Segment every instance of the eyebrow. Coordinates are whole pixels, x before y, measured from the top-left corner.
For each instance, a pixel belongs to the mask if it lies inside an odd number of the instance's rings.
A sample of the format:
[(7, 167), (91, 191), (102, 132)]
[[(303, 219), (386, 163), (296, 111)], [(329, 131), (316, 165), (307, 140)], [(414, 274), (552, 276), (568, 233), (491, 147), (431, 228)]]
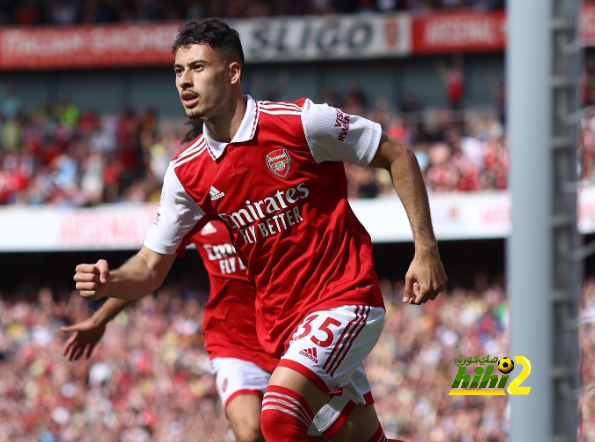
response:
[[(195, 66), (197, 64), (205, 64), (205, 65), (209, 64), (206, 60), (202, 59), (197, 59), (199, 60), (194, 60), (188, 63), (188, 66), (191, 67)], [(180, 64), (174, 64), (173, 67), (174, 69), (178, 68), (182, 68), (184, 67)]]

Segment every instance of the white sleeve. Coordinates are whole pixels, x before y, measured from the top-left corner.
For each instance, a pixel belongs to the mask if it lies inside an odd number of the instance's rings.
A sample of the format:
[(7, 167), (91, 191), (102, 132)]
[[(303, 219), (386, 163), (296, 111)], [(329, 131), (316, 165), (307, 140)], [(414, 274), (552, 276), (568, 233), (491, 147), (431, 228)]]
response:
[(205, 214), (204, 212), (188, 194), (180, 182), (171, 165), (170, 165), (165, 174), (160, 203), (154, 223), (149, 230), (144, 245), (151, 250), (157, 253), (164, 254), (175, 254), (183, 239), (188, 233)]
[(314, 160), (318, 163), (325, 161), (343, 161), (363, 166), (368, 166), (377, 151), (382, 133), (380, 125), (360, 116), (348, 115), (339, 109), (331, 107), (326, 104), (315, 104), (308, 98), (304, 103), (301, 116), (304, 133)]

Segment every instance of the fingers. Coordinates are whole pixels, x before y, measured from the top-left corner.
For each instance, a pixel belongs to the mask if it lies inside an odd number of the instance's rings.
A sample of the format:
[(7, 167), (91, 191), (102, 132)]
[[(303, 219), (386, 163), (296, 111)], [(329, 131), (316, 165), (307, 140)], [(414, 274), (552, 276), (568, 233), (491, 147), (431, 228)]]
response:
[(439, 286), (430, 286), (418, 285), (419, 289), (418, 290), (418, 294), (416, 298), (415, 304), (420, 305), (430, 300), (435, 298), (440, 292), (438, 289)]
[(99, 269), (97, 268), (95, 264), (78, 264), (75, 269), (76, 273), (93, 273), (97, 275), (101, 274), (100, 273)]
[(441, 274), (440, 274), (434, 278), (433, 287), (432, 293), (430, 297), (431, 300), (435, 300), (438, 296), (441, 293), (446, 289), (446, 285), (448, 281), (448, 279), (442, 267), (441, 270)]
[(446, 282), (440, 283), (435, 282), (428, 286), (419, 285), (419, 292), (414, 289), (414, 293), (416, 294), (416, 299), (414, 303), (419, 305), (424, 303), (430, 300), (435, 300), (440, 293), (444, 291)]
[(68, 360), (71, 361), (75, 360), (75, 356), (79, 350), (80, 346), (78, 345), (74, 345), (71, 349), (71, 350), (67, 356)]
[[(407, 274), (405, 286), (403, 302), (406, 303), (419, 305), (426, 302), (429, 298), (428, 294), (428, 290), (422, 289), (421, 285), (416, 281), (414, 277), (410, 277), (410, 283), (408, 284), (407, 280), (409, 276)], [(408, 289), (409, 284), (411, 288)]]
[(72, 279), (76, 282), (92, 282), (99, 283), (100, 281), (100, 277), (98, 274), (92, 273), (81, 273), (77, 272)]
[(420, 305), (428, 301), (433, 292), (426, 287), (422, 287), (422, 286), (418, 284), (419, 290), (418, 288), (414, 302), (412, 302), (413, 304)]
[(411, 298), (412, 300), (413, 291), (414, 277), (409, 273), (407, 273), (405, 277), (405, 286), (403, 292), (403, 303), (409, 302)]
[[(412, 290), (410, 295), (403, 298), (403, 302), (408, 302), (409, 304), (420, 305), (430, 300), (430, 299), (434, 299), (440, 293), (435, 291), (437, 290), (427, 288), (416, 281), (412, 284)], [(406, 301), (407, 297), (409, 299)]]
[(95, 347), (97, 344), (97, 342), (90, 344), (89, 345), (86, 352), (86, 359), (89, 359), (91, 356), (93, 352)]
[(76, 272), (73, 278), (76, 283), (76, 288), (82, 297), (94, 301), (101, 299), (105, 290), (106, 289), (100, 285), (108, 282), (110, 274), (107, 261), (103, 260), (99, 260), (96, 264), (81, 264), (76, 267)]
[(77, 282), (76, 287), (79, 291), (93, 291), (98, 289), (99, 287), (99, 283), (91, 282)]
[(446, 286), (446, 282), (445, 280), (442, 284), (438, 285), (438, 286), (435, 292), (431, 297), (430, 299), (433, 300), (435, 300), (438, 296), (441, 293), (445, 290)]
[(71, 338), (67, 351), (65, 355), (68, 360), (71, 361), (73, 360), (73, 356), (76, 352), (80, 346), (80, 343), (74, 339)]
[(428, 288), (423, 287), (416, 281), (414, 276), (410, 276), (410, 274), (406, 274), (405, 284), (403, 302), (406, 303), (419, 305), (424, 303), (428, 301), (433, 294), (433, 291), (426, 289)]
[(76, 282), (76, 289), (79, 290), (80, 295), (84, 298), (94, 301), (101, 299), (104, 295), (99, 292), (100, 284), (96, 282)]
[(75, 341), (77, 336), (78, 336), (78, 332), (75, 332), (68, 340), (65, 344), (63, 348), (63, 355), (66, 356), (70, 351)]
[(80, 290), (79, 292), (82, 297), (89, 300), (94, 301), (96, 301), (100, 299), (104, 296), (103, 294), (99, 293), (98, 294), (96, 290)]
[[(69, 339), (65, 344), (63, 348), (63, 355), (70, 361), (78, 361), (83, 355), (88, 359), (90, 358), (93, 352), (97, 342), (92, 343), (82, 342), (82, 340), (79, 340), (79, 333), (75, 332)], [(63, 329), (68, 327), (62, 327)]]
[(412, 304), (420, 305), (430, 300), (435, 300), (440, 293), (445, 289), (448, 280), (444, 271), (442, 264), (439, 259), (424, 259), (415, 257), (409, 269), (406, 276), (403, 302), (408, 302)]
[(106, 260), (101, 259), (97, 262), (95, 266), (99, 270), (100, 280), (103, 283), (107, 283), (109, 278), (109, 268), (108, 264)]
[(81, 345), (76, 348), (77, 349), (73, 352), (72, 359), (70, 360), (78, 361), (84, 352), (85, 346)]
[(413, 290), (412, 295), (409, 301), (409, 304), (416, 304), (417, 300), (420, 299), (421, 294), (420, 290), (420, 286), (418, 282), (416, 280), (413, 285)]

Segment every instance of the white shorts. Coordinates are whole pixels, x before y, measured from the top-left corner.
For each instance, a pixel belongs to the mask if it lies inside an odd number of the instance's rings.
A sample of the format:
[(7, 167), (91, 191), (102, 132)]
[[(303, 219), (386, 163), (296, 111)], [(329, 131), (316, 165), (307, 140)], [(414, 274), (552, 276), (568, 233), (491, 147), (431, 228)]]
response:
[[(267, 387), (271, 374), (254, 363), (239, 359), (231, 358), (215, 358), (211, 360), (212, 370), (216, 377), (216, 383), (218, 394), (225, 409), (229, 402), (237, 396), (245, 394), (253, 394), (262, 398)], [(308, 433), (312, 436), (318, 436), (322, 434), (327, 438), (331, 436), (339, 429), (355, 406), (352, 393), (339, 396), (334, 396), (318, 413), (314, 418), (313, 423)]]
[(238, 395), (249, 394), (257, 395), (262, 398), (269, 381), (271, 373), (251, 362), (234, 358), (218, 358), (211, 359), (212, 371), (216, 378), (216, 385), (218, 393), (224, 408), (226, 408), (229, 402)]
[(346, 394), (357, 404), (371, 404), (370, 387), (362, 363), (374, 347), (380, 336), (383, 328), (385, 311), (379, 307), (349, 305), (311, 313), (304, 320), (298, 327), (291, 340), (288, 349), (281, 359), (279, 365), (298, 371), (319, 387), (319, 389), (332, 395)]

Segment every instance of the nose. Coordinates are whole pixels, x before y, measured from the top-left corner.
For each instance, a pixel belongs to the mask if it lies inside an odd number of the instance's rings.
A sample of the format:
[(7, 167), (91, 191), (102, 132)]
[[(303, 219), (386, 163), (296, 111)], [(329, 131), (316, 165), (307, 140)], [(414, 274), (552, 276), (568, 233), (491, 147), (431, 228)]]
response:
[(177, 79), (180, 89), (184, 90), (185, 89), (193, 86), (192, 75), (191, 76), (192, 72), (191, 70), (185, 70)]

